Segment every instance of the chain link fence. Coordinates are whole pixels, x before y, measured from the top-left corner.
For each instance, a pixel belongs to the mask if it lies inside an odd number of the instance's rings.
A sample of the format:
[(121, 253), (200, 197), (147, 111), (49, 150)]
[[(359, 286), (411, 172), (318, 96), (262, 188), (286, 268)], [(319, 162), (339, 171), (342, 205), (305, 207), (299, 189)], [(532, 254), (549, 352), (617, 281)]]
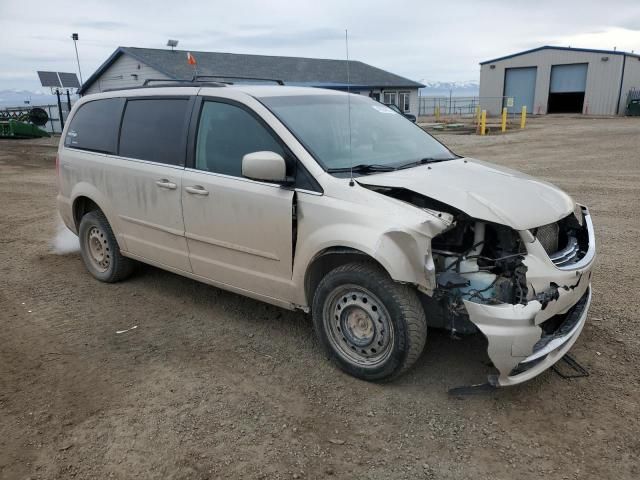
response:
[(478, 114), (478, 110), (486, 109), (489, 105), (493, 111), (501, 112), (503, 106), (512, 108), (515, 103), (514, 97), (490, 97), (468, 96), (462, 97), (448, 96), (421, 96), (419, 99), (419, 116), (441, 116), (467, 118), (473, 118)]

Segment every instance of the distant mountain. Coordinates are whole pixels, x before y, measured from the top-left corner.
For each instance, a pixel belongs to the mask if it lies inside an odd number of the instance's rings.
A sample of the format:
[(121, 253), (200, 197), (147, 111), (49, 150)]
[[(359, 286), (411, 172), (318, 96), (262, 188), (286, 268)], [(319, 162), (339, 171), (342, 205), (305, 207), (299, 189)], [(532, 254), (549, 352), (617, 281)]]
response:
[[(23, 107), (27, 105), (24, 101), (29, 101), (31, 106), (44, 105), (55, 105), (57, 102), (56, 96), (47, 91), (39, 90), (32, 91), (26, 90), (12, 89), (10, 90), (0, 90), (0, 108), (11, 107)], [(447, 82), (422, 80), (420, 83), (424, 84), (425, 88), (420, 89), (420, 95), (425, 96), (448, 96), (450, 95), (459, 97), (462, 96), (478, 96), (479, 92), (479, 82), (474, 80), (466, 81)], [(72, 95), (72, 101), (75, 101), (76, 97)], [(61, 100), (66, 101), (66, 94)]]
[(420, 96), (449, 96), (450, 94), (457, 97), (464, 96), (479, 96), (479, 82), (474, 80), (450, 82), (430, 81), (423, 80), (419, 82), (424, 84), (425, 88), (420, 89)]
[[(56, 95), (53, 95), (49, 92), (38, 90), (34, 91), (13, 89), (11, 90), (0, 90), (0, 108), (11, 107), (24, 107), (28, 105), (32, 106), (43, 105), (55, 105), (57, 101)], [(66, 95), (63, 95), (62, 99), (66, 102)], [(76, 96), (72, 95), (72, 103), (74, 100)]]

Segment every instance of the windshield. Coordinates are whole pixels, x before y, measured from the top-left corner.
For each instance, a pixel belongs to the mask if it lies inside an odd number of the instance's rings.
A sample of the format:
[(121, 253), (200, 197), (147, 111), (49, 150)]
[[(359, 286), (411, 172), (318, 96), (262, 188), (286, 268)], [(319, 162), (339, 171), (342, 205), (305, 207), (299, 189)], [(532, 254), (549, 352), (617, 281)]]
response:
[(326, 94), (328, 95), (312, 95), (265, 97), (260, 99), (292, 132), (305, 146), (321, 165), (328, 171), (337, 171), (359, 165), (361, 172), (371, 172), (377, 170), (362, 168), (368, 166), (376, 166), (378, 171), (387, 170), (428, 161), (437, 161), (457, 158), (454, 154), (419, 127), (391, 109), (367, 97), (351, 95), (351, 149), (349, 135), (349, 113), (346, 95)]

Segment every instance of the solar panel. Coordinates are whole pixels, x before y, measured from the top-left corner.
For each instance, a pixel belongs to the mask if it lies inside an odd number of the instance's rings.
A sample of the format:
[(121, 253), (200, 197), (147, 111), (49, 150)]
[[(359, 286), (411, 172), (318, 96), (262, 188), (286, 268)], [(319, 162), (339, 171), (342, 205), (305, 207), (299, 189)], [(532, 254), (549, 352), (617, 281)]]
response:
[(61, 87), (60, 81), (56, 72), (44, 71), (36, 71), (40, 79), (42, 87)]
[(77, 77), (75, 73), (58, 72), (59, 77), (63, 88), (80, 88), (80, 84)]

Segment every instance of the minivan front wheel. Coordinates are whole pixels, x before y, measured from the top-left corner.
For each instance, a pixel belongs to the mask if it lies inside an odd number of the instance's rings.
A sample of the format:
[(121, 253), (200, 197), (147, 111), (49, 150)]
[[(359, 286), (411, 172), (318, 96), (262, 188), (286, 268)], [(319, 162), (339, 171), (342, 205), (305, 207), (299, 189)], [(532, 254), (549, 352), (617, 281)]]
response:
[(341, 369), (354, 376), (366, 380), (389, 380), (403, 373), (418, 359), (425, 345), (427, 329), (424, 311), (415, 291), (408, 286), (396, 283), (379, 267), (366, 263), (351, 263), (339, 267), (328, 273), (319, 284), (313, 299), (313, 316), (314, 326), (318, 337), (330, 356)]
[(98, 210), (94, 210), (83, 216), (79, 226), (79, 235), (82, 258), (87, 269), (95, 278), (101, 281), (111, 283), (122, 280), (129, 276), (133, 269), (133, 261), (125, 257), (121, 254), (114, 234), (104, 214)]

